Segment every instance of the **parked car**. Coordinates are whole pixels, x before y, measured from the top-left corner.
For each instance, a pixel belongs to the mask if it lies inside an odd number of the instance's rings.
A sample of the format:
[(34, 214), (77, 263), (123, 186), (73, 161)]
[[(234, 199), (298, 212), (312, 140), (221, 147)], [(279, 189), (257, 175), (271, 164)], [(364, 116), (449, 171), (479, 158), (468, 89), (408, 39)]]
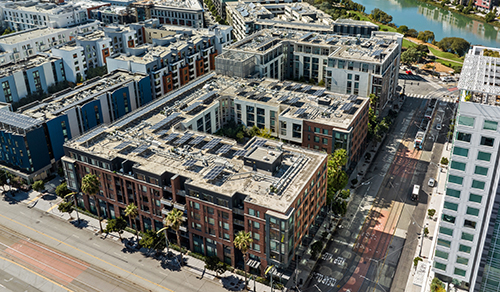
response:
[(412, 71), (408, 70), (407, 69), (406, 74), (411, 75), (413, 75)]
[(436, 125), (436, 129), (438, 130), (441, 130), (442, 128), (441, 123), (439, 123)]
[(434, 187), (435, 185), (435, 179), (434, 178), (430, 178), (428, 182), (428, 186), (430, 187)]

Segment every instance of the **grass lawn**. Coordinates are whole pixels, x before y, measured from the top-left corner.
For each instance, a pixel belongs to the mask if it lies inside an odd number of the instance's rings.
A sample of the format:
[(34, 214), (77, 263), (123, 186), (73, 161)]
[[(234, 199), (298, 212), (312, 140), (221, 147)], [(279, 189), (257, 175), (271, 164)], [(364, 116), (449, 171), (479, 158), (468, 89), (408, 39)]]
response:
[(435, 61), (440, 63), (448, 67), (454, 68), (457, 67), (461, 67), (464, 65), (461, 63), (450, 62), (450, 61), (437, 58)]
[(455, 54), (447, 52), (443, 52), (439, 50), (429, 47), (429, 49), (435, 56), (452, 60), (458, 63), (464, 64), (463, 63), (463, 59), (459, 57), (458, 58)]
[(416, 46), (416, 44), (404, 38), (403, 39), (402, 47), (407, 48), (411, 47), (412, 46)]

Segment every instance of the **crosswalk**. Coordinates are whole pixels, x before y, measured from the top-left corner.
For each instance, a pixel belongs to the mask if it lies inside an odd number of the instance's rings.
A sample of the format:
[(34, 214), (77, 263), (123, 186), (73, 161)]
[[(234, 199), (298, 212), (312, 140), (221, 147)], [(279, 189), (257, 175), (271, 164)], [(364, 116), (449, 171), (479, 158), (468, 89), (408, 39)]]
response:
[(404, 94), (408, 97), (417, 98), (421, 99), (428, 98), (428, 95), (423, 95), (410, 93), (408, 94)]
[(414, 80), (421, 80), (422, 78), (420, 76), (404, 74), (399, 74), (399, 79)]
[(410, 93), (406, 94), (404, 94), (408, 97), (422, 99), (430, 99), (433, 97), (435, 97), (439, 99), (440, 101), (452, 103), (452, 102), (456, 102), (457, 98), (453, 96), (443, 95), (439, 97), (435, 96), (433, 96), (430, 94), (425, 95)]

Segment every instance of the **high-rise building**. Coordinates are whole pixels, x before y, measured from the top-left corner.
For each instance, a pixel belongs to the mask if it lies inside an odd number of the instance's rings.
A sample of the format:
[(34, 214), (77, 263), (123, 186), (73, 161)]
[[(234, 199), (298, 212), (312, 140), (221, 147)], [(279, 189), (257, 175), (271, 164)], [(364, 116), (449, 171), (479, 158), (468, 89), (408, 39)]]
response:
[(454, 279), (461, 281), (463, 287), (475, 291), (499, 291), (500, 287), (499, 273), (500, 269), (500, 218), (498, 214), (500, 204), (498, 163), (500, 159), (500, 134), (498, 125), (500, 121), (500, 83), (495, 76), (500, 75), (500, 49), (475, 46), (466, 55), (458, 86), (460, 90), (460, 101), (456, 118), (450, 162), (443, 208), (439, 221), (439, 231), (434, 256), (433, 270), (439, 277), (450, 282)]

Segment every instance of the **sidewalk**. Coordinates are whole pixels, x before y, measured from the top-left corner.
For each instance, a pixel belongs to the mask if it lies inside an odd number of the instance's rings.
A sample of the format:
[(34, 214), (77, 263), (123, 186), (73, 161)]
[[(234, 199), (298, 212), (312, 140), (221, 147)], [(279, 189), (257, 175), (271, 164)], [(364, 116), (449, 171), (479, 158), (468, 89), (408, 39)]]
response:
[[(32, 190), (29, 193), (21, 192), (11, 195), (8, 187), (4, 192), (5, 200), (13, 204), (22, 203), (26, 204), (28, 209), (35, 208), (41, 210), (53, 216), (72, 224), (77, 228), (81, 229), (85, 229), (106, 240), (113, 241), (123, 247), (126, 245), (120, 242), (118, 234), (114, 233), (106, 234), (99, 234), (99, 224), (98, 220), (86, 214), (79, 212), (80, 224), (76, 219), (77, 213), (72, 211), (71, 216), (67, 213), (61, 213), (57, 207), (64, 200), (51, 193), (40, 193)], [(228, 290), (237, 291), (241, 291), (244, 286), (244, 276), (227, 271), (217, 278), (215, 272), (206, 270), (204, 261), (198, 259), (188, 255), (183, 255), (185, 264), (182, 267), (182, 271), (187, 271), (195, 274), (201, 278), (205, 278), (209, 281), (215, 281)], [(254, 285), (256, 292), (271, 292), (271, 287), (255, 281), (249, 279), (249, 290), (254, 291)], [(125, 240), (131, 238), (135, 242), (136, 235), (130, 232), (124, 231), (121, 237)], [(169, 265), (171, 266), (176, 265), (175, 260), (161, 266), (167, 269)], [(147, 249), (141, 248), (141, 252), (144, 254), (150, 253)], [(170, 251), (178, 257), (179, 252), (171, 249)], [(106, 229), (106, 220), (102, 220), (103, 229)], [(159, 258), (160, 261), (168, 260), (165, 256)], [(274, 287), (273, 291), (283, 291), (275, 288)]]

